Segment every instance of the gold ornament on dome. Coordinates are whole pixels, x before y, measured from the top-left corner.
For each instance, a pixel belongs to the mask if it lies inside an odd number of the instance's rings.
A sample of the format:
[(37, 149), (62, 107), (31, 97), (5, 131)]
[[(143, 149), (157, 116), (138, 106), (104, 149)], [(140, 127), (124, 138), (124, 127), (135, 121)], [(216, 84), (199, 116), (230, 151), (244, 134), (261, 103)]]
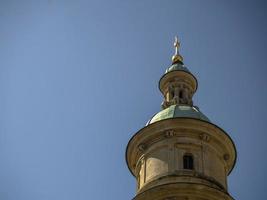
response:
[(175, 40), (173, 46), (174, 44), (175, 52), (175, 53), (172, 57), (172, 62), (174, 63), (179, 62), (183, 63), (183, 58), (179, 53), (180, 43), (177, 37), (178, 36), (175, 36)]

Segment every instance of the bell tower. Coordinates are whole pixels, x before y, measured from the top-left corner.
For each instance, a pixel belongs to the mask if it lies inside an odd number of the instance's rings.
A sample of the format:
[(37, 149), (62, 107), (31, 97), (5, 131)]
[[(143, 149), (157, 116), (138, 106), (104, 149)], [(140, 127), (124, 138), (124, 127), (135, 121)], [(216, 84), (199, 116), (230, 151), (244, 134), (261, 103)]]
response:
[(180, 44), (176, 36), (174, 44), (175, 52), (172, 58), (172, 64), (161, 78), (159, 82), (159, 88), (164, 97), (162, 104), (162, 110), (156, 114), (147, 122), (146, 126), (137, 132), (130, 140), (127, 146), (126, 153), (126, 159), (129, 170), (136, 177), (137, 183), (137, 193), (133, 200), (231, 200), (233, 199), (228, 192), (227, 181), (227, 177), (231, 172), (235, 164), (236, 158), (236, 151), (234, 143), (228, 134), (222, 129), (210, 121), (193, 103), (193, 96), (197, 89), (198, 85), (196, 77), (184, 66), (183, 59), (179, 52)]

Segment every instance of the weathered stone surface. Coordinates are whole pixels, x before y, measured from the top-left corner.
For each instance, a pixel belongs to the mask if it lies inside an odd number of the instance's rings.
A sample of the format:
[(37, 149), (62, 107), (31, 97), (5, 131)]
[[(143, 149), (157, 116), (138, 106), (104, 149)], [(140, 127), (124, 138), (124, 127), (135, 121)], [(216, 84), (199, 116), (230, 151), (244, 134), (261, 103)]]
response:
[[(210, 123), (195, 119), (181, 119), (177, 118), (160, 121), (150, 125), (140, 130), (130, 141), (128, 145), (126, 154), (129, 167), (133, 174), (137, 179), (137, 195), (136, 200), (142, 197), (138, 194), (144, 194), (148, 191), (152, 190), (155, 192), (154, 188), (161, 188), (166, 185), (176, 183), (177, 191), (185, 183), (189, 184), (186, 188), (189, 194), (186, 196), (177, 196), (178, 199), (185, 198), (197, 199), (197, 197), (188, 195), (192, 193), (197, 189), (193, 187), (190, 193), (190, 189), (192, 185), (199, 185), (199, 190), (205, 189), (201, 192), (206, 193), (207, 187), (213, 188), (210, 193), (214, 192), (217, 194), (219, 192), (224, 193), (220, 199), (232, 199), (229, 195), (227, 197), (227, 176), (233, 168), (235, 162), (236, 156), (235, 148), (233, 143), (229, 136), (221, 129)], [(194, 168), (190, 170), (183, 168), (183, 156), (187, 154), (193, 155), (193, 164)], [(201, 199), (215, 199), (212, 197), (204, 197)], [(144, 197), (144, 199), (152, 200), (152, 198)], [(159, 191), (157, 193), (163, 193)]]

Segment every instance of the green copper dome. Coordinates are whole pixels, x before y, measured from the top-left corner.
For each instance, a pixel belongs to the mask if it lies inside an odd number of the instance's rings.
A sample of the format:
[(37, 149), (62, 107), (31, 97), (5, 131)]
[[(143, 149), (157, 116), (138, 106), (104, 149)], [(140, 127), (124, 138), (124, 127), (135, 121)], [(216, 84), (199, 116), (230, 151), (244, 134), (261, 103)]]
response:
[(182, 63), (177, 62), (177, 63), (172, 64), (167, 70), (166, 68), (165, 74), (172, 71), (183, 71), (191, 73), (190, 72)]
[(182, 118), (192, 118), (199, 119), (205, 121), (210, 122), (210, 120), (194, 106), (193, 107), (185, 105), (171, 105), (171, 106), (161, 111), (152, 117), (147, 123), (147, 125), (151, 124), (158, 121), (166, 119), (177, 118), (181, 117)]

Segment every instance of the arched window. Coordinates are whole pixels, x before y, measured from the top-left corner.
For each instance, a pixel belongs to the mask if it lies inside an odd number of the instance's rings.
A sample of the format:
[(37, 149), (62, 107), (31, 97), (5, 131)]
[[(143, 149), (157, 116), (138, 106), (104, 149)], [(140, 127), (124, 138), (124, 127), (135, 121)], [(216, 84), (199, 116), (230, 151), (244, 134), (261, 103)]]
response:
[(187, 154), (183, 156), (183, 163), (184, 169), (186, 169), (193, 170), (194, 168), (193, 156), (191, 155), (187, 155)]

